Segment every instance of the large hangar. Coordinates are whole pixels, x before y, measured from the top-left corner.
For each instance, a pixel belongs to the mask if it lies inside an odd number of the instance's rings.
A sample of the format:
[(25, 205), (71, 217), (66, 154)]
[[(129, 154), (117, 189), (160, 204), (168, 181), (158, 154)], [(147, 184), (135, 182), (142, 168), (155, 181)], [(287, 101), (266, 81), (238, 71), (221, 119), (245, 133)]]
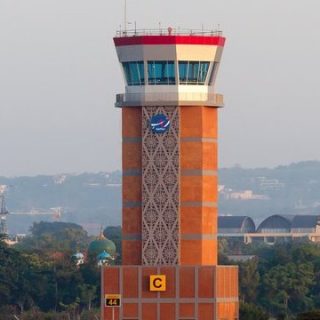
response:
[(317, 231), (317, 227), (320, 227), (320, 215), (272, 215), (261, 222), (261, 223), (257, 229), (257, 233), (313, 233)]
[(256, 229), (253, 219), (247, 216), (219, 216), (218, 221), (218, 237), (242, 238), (245, 243), (250, 243), (253, 241), (262, 241), (266, 243), (273, 244), (280, 239), (285, 241), (304, 238), (314, 242), (320, 242), (320, 215), (281, 215), (277, 214), (265, 218)]
[(222, 237), (225, 234), (235, 234), (254, 233), (256, 230), (255, 223), (254, 223), (253, 219), (247, 216), (219, 216), (218, 219), (218, 227), (219, 233)]

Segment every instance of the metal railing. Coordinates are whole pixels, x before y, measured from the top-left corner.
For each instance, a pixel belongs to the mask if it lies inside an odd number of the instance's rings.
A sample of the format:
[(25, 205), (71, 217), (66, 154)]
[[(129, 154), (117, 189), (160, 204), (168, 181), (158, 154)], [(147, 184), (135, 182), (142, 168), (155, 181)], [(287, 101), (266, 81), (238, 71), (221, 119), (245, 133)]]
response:
[(168, 27), (170, 28), (145, 29), (136, 29), (136, 28), (128, 30), (118, 30), (116, 33), (116, 37), (128, 37), (141, 36), (160, 35), (179, 36), (177, 35), (186, 36), (222, 36), (222, 31), (218, 29), (213, 30), (195, 29), (188, 29), (174, 28)]
[(158, 92), (153, 93), (134, 93), (116, 94), (116, 105), (120, 106), (128, 104), (129, 105), (135, 104), (140, 105), (156, 102), (160, 103), (169, 102), (179, 104), (189, 102), (199, 102), (208, 103), (211, 105), (224, 106), (223, 95), (219, 94), (208, 93), (198, 92), (182, 92), (176, 93), (168, 92), (170, 93)]

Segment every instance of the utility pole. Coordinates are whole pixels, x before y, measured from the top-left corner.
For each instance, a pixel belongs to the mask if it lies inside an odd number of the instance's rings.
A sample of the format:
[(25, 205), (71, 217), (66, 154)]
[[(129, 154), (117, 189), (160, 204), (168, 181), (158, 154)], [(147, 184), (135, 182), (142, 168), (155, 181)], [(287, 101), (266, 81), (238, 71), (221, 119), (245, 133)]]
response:
[(127, 30), (127, 0), (124, 0), (124, 32), (126, 36)]

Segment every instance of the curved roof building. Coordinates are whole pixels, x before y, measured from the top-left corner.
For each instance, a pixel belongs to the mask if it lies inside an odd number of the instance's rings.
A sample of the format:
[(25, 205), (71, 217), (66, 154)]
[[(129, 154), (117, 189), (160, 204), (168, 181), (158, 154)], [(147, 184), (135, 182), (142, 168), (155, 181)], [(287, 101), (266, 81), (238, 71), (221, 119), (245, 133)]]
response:
[(249, 217), (247, 216), (219, 216), (218, 219), (218, 226), (219, 234), (237, 234), (250, 233), (254, 233), (255, 231), (255, 224), (253, 220)]
[(307, 238), (313, 242), (320, 242), (320, 215), (280, 215), (276, 214), (268, 217), (260, 223), (256, 230), (253, 220), (249, 217), (245, 216), (220, 216), (218, 219), (218, 228), (220, 237), (243, 237), (245, 243), (250, 243), (254, 240), (261, 240), (269, 244), (274, 244), (279, 238), (286, 241), (301, 238)]
[(292, 221), (291, 230), (291, 232), (315, 232), (317, 226), (320, 226), (320, 215), (296, 215)]
[(320, 215), (272, 215), (261, 222), (261, 223), (257, 229), (257, 233), (307, 233), (315, 232), (317, 225), (320, 225)]
[(257, 229), (257, 233), (286, 233), (290, 232), (291, 228), (291, 224), (294, 217), (293, 215), (272, 215), (262, 221)]

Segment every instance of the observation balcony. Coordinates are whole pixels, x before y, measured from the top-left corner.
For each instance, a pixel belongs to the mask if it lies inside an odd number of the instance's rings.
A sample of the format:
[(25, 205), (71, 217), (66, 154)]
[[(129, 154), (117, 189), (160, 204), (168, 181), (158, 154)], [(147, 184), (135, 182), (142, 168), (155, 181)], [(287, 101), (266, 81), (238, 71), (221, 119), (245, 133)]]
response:
[(204, 92), (154, 92), (150, 93), (133, 93), (117, 94), (116, 97), (115, 107), (156, 106), (160, 105), (177, 106), (209, 106), (213, 107), (220, 108), (224, 106), (223, 95)]

